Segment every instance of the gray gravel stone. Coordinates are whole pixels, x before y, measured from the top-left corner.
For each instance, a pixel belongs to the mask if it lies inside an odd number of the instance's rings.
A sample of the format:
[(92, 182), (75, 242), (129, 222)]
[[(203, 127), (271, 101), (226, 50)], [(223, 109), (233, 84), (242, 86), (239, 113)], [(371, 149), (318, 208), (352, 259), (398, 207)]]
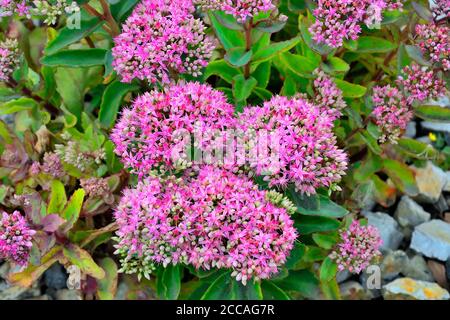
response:
[(424, 258), (420, 255), (416, 255), (408, 260), (408, 262), (403, 269), (402, 274), (407, 277), (417, 280), (428, 281), (433, 282), (434, 278)]
[(27, 288), (20, 287), (18, 286), (14, 286), (2, 285), (3, 289), (0, 292), (0, 300), (16, 300), (27, 291)]
[(450, 171), (448, 171), (445, 173), (446, 179), (446, 183), (443, 189), (443, 191), (450, 192)]
[(368, 291), (365, 290), (361, 284), (355, 281), (347, 281), (349, 282), (342, 283), (339, 287), (341, 293), (342, 299), (347, 300), (369, 300), (373, 298), (372, 294)]
[(45, 294), (40, 296), (27, 299), (28, 300), (52, 300), (50, 296)]
[(345, 270), (343, 271), (339, 271), (336, 275), (336, 280), (338, 283), (342, 283), (350, 278), (352, 275), (349, 271)]
[(402, 227), (414, 227), (425, 222), (430, 220), (431, 215), (427, 212), (418, 204), (408, 196), (403, 196), (400, 201), (394, 215), (398, 222)]
[[(368, 287), (369, 283), (371, 286), (375, 285), (374, 280), (374, 279), (369, 277), (371, 277), (375, 275), (373, 273), (369, 274), (366, 269), (360, 274), (359, 281), (365, 290), (370, 293), (370, 295), (374, 298), (382, 297), (381, 296), (381, 287), (379, 288), (373, 288), (369, 289)], [(381, 269), (380, 271), (380, 280), (379, 284), (382, 285), (383, 283)]]
[(377, 228), (383, 241), (383, 244), (380, 249), (385, 251), (388, 250), (397, 250), (403, 238), (403, 235), (399, 229), (397, 221), (387, 214), (379, 212), (363, 212), (364, 215), (368, 220), (369, 225), (371, 225)]
[(67, 275), (64, 268), (59, 263), (55, 263), (54, 265), (47, 270), (44, 274), (44, 282), (48, 288), (52, 288), (57, 290), (62, 289), (67, 287), (66, 283), (67, 279)]
[(450, 259), (448, 259), (445, 264), (446, 272), (446, 276), (449, 283), (450, 283)]
[(440, 220), (432, 220), (416, 227), (413, 233), (410, 247), (416, 251), (430, 258), (435, 258), (442, 261), (447, 261), (450, 257), (450, 224)]
[(9, 274), (10, 267), (9, 263), (5, 262), (2, 265), (1, 263), (0, 270), (0, 278), (5, 279), (6, 279), (8, 272)]
[(41, 295), (40, 282), (35, 282), (31, 288), (26, 288), (19, 286), (13, 286), (9, 284), (5, 281), (0, 281), (0, 300), (18, 300), (31, 298), (36, 297)]
[(410, 138), (414, 138), (416, 136), (417, 132), (417, 123), (414, 121), (410, 121), (407, 125), (406, 130), (404, 136), (405, 137)]
[(82, 300), (82, 298), (81, 293), (77, 290), (61, 289), (63, 290), (58, 290), (55, 295), (55, 298), (58, 300)]
[(442, 214), (443, 213), (449, 210), (449, 205), (448, 205), (446, 200), (444, 196), (443, 197), (442, 193), (439, 199), (436, 203), (433, 204), (434, 209), (440, 213)]
[(383, 280), (391, 280), (398, 276), (406, 267), (408, 265), (409, 259), (405, 252), (400, 250), (395, 251), (391, 251), (384, 255), (383, 260), (380, 266), (381, 268), (381, 275)]

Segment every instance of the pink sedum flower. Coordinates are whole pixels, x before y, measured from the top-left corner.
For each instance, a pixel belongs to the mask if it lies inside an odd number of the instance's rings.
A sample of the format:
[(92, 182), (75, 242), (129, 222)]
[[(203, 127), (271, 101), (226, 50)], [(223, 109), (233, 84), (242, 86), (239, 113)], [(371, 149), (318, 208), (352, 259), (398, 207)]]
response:
[(364, 23), (370, 28), (378, 27), (382, 20), (382, 11), (387, 10), (401, 9), (402, 5), (401, 1), (380, 0), (338, 0), (334, 1), (324, 0), (317, 0), (317, 7), (314, 11), (314, 15), (317, 20), (310, 28), (310, 32), (312, 33), (314, 40), (320, 44), (325, 44), (333, 48), (341, 47), (344, 40), (356, 40), (359, 36), (362, 30), (360, 25)]
[(271, 0), (194, 0), (196, 4), (203, 8), (207, 10), (219, 10), (223, 11), (236, 17), (238, 21), (242, 22), (257, 15), (261, 12), (267, 12), (275, 9), (276, 7)]
[(34, 161), (30, 167), (29, 171), (30, 175), (38, 175), (41, 171), (40, 163), (36, 161), (35, 163)]
[(407, 103), (412, 105), (414, 101), (423, 102), (441, 97), (446, 92), (445, 83), (433, 70), (424, 69), (416, 64), (413, 65), (405, 67), (403, 70), (404, 76), (400, 76), (396, 83), (402, 86), (406, 96)]
[(444, 25), (426, 24), (422, 25), (418, 24), (416, 27), (416, 31), (417, 37), (416, 41), (421, 49), (422, 53), (427, 57), (434, 63), (440, 63), (445, 71), (450, 70), (450, 29), (448, 26)]
[(42, 170), (43, 172), (48, 174), (54, 177), (55, 178), (60, 178), (64, 176), (65, 175), (63, 165), (59, 157), (56, 153), (45, 153), (43, 161)]
[(115, 217), (119, 225), (117, 251), (122, 257), (122, 271), (130, 273), (138, 272), (147, 278), (157, 264), (191, 264), (197, 269), (224, 268), (233, 270), (232, 276), (245, 284), (250, 278), (265, 279), (278, 272), (278, 267), (284, 264), (294, 244), (297, 234), (287, 209), (276, 205), (269, 201), (268, 193), (261, 190), (249, 179), (212, 166), (205, 166), (193, 177), (176, 178), (170, 177), (164, 180), (154, 177), (150, 177), (137, 185), (136, 189), (126, 190), (115, 213)]
[(345, 173), (347, 166), (347, 154), (336, 146), (336, 138), (332, 131), (334, 118), (328, 115), (322, 108), (311, 103), (301, 97), (288, 98), (277, 95), (261, 107), (252, 107), (245, 109), (240, 118), (241, 129), (246, 132), (263, 130), (276, 135), (278, 142), (275, 146), (279, 150), (271, 150), (278, 155), (278, 163), (273, 166), (271, 153), (266, 160), (259, 155), (257, 161), (251, 161), (250, 166), (257, 175), (264, 175), (264, 180), (269, 182), (269, 186), (278, 186), (285, 187), (292, 182), (301, 193), (315, 194), (317, 188), (324, 187), (339, 190), (337, 184)]
[(108, 185), (108, 180), (104, 178), (102, 178), (90, 177), (92, 178), (80, 179), (80, 184), (86, 193), (87, 196), (92, 197), (98, 197), (106, 199), (113, 201), (109, 184)]
[(379, 139), (380, 143), (384, 143), (387, 141), (396, 144), (402, 133), (406, 129), (408, 122), (412, 120), (413, 116), (413, 113), (408, 103), (400, 91), (388, 85), (383, 87), (374, 87), (372, 99), (375, 107), (373, 111), (377, 126), (380, 128), (382, 133)]
[(180, 153), (179, 160), (186, 159), (184, 152), (186, 145), (184, 140), (178, 140), (177, 132), (185, 132), (190, 134), (205, 133), (203, 140), (197, 141), (199, 149), (208, 145), (208, 134), (212, 134), (216, 131), (235, 127), (234, 109), (232, 105), (228, 103), (224, 94), (205, 84), (193, 83), (170, 85), (165, 92), (152, 91), (137, 98), (130, 109), (125, 109), (110, 136), (116, 147), (115, 151), (121, 158), (125, 166), (131, 168), (133, 173), (143, 176), (156, 169), (169, 170), (182, 166), (190, 165), (185, 163), (176, 163), (178, 159), (174, 159), (174, 155)]
[(348, 230), (344, 230), (340, 232), (340, 241), (330, 256), (338, 265), (338, 270), (342, 271), (346, 270), (354, 274), (358, 274), (365, 270), (371, 263), (381, 255), (379, 249), (383, 242), (380, 236), (378, 229), (372, 226), (361, 226), (358, 220), (353, 221)]
[(315, 93), (314, 103), (322, 109), (326, 113), (331, 117), (336, 119), (341, 116), (341, 112), (347, 105), (343, 98), (342, 92), (336, 85), (331, 78), (327, 75), (322, 71), (322, 70), (318, 69), (314, 71), (315, 78), (313, 85)]
[(0, 222), (0, 257), (6, 259), (10, 260), (19, 265), (24, 266), (28, 263), (30, 252), (32, 245), (32, 237), (36, 232), (30, 228), (24, 217), (17, 211), (14, 211), (11, 215), (3, 211)]
[(42, 166), (37, 162), (33, 163), (31, 173), (34, 174), (38, 174), (41, 172), (49, 175), (56, 179), (61, 178), (65, 175), (65, 173), (62, 162), (57, 154), (52, 152), (47, 152), (44, 154)]
[(20, 16), (29, 16), (30, 11), (31, 7), (25, 0), (0, 0), (0, 17), (9, 16), (14, 15), (12, 14), (17, 14)]
[(445, 18), (449, 19), (450, 17), (450, 0), (435, 0), (432, 2), (434, 2), (431, 8), (435, 19), (445, 19)]
[(130, 82), (134, 79), (147, 80), (151, 83), (159, 82), (166, 83), (170, 82), (172, 73), (190, 74), (196, 77), (201, 75), (202, 70), (208, 63), (215, 45), (213, 40), (205, 35), (205, 26), (201, 20), (194, 18), (193, 14), (195, 10), (191, 0), (143, 0), (134, 10), (123, 26), (123, 32), (113, 40), (115, 44), (112, 50), (113, 58), (113, 67), (121, 77), (123, 82)]
[(0, 82), (4, 82), (8, 81), (20, 62), (20, 60), (17, 40), (8, 39), (0, 43)]

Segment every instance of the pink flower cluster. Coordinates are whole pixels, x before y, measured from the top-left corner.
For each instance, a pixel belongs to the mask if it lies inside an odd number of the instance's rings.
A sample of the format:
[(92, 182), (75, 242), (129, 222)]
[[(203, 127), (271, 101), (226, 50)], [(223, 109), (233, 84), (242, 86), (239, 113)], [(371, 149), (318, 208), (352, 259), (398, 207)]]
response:
[(323, 112), (327, 113), (331, 117), (336, 119), (341, 116), (341, 112), (347, 105), (343, 98), (342, 92), (336, 85), (329, 76), (325, 74), (322, 70), (318, 69), (313, 72), (316, 77), (313, 83), (315, 94), (314, 103), (321, 108)]
[(60, 178), (64, 176), (65, 172), (61, 161), (58, 155), (54, 153), (48, 153), (47, 151), (44, 155), (42, 166), (39, 162), (34, 162), (31, 167), (31, 174), (36, 175), (41, 172), (49, 175), (55, 178)]
[(381, 253), (380, 253), (379, 249), (383, 242), (380, 236), (378, 229), (372, 226), (361, 226), (358, 220), (353, 221), (348, 230), (341, 231), (340, 236), (340, 241), (334, 251), (330, 254), (330, 258), (333, 259), (337, 263), (339, 271), (347, 270), (352, 273), (358, 274), (365, 270)]
[(19, 53), (17, 40), (8, 39), (0, 43), (0, 82), (8, 81), (14, 71), (19, 63), (20, 62), (19, 57)]
[(412, 105), (414, 101), (423, 102), (431, 99), (435, 99), (445, 94), (446, 90), (445, 83), (434, 70), (425, 70), (415, 63), (411, 66), (408, 66), (403, 69), (404, 76), (400, 76), (396, 83), (403, 87), (406, 98), (409, 105)]
[(183, 166), (187, 164), (174, 163), (174, 154), (180, 153), (180, 160), (184, 159), (182, 153), (186, 146), (183, 139), (178, 141), (176, 132), (187, 133), (204, 132), (203, 141), (197, 141), (199, 148), (211, 146), (208, 142), (208, 134), (214, 135), (215, 131), (235, 127), (234, 109), (232, 105), (228, 103), (224, 94), (205, 84), (193, 83), (169, 85), (164, 92), (155, 91), (142, 95), (135, 100), (131, 109), (124, 110), (111, 135), (111, 139), (116, 145), (116, 152), (121, 158), (126, 167), (132, 168), (132, 172), (137, 174), (141, 177), (160, 167), (164, 170), (176, 169), (179, 165)]
[(361, 23), (366, 24), (370, 29), (380, 24), (382, 20), (382, 12), (385, 10), (392, 10), (402, 8), (401, 0), (338, 0), (334, 1), (324, 0), (317, 0), (317, 7), (314, 11), (314, 15), (317, 19), (315, 23), (311, 26), (310, 31), (312, 33), (314, 40), (320, 44), (324, 43), (329, 46), (334, 48), (341, 47), (345, 39), (356, 40), (361, 32)]
[(18, 211), (14, 211), (11, 215), (3, 211), (0, 222), (0, 257), (4, 259), (8, 259), (21, 266), (25, 266), (29, 259), (30, 250), (32, 246), (32, 237), (36, 232), (30, 228), (24, 217)]
[(241, 22), (245, 22), (248, 18), (252, 18), (261, 12), (267, 12), (275, 9), (276, 8), (272, 0), (194, 0), (196, 4), (204, 9), (209, 10), (220, 10), (225, 12), (234, 16)]
[(138, 273), (148, 278), (156, 264), (192, 264), (196, 269), (225, 268), (233, 270), (232, 276), (245, 284), (250, 279), (265, 279), (278, 272), (278, 267), (284, 264), (292, 248), (297, 235), (293, 222), (285, 208), (277, 206), (267, 200), (267, 192), (259, 189), (250, 179), (236, 175), (228, 171), (205, 165), (194, 177), (177, 178), (171, 177), (164, 180), (154, 177), (150, 177), (137, 185), (136, 189), (126, 190), (122, 199), (115, 212), (115, 217), (119, 225), (117, 251), (122, 257), (122, 272)]
[(403, 91), (389, 85), (381, 87), (374, 87), (372, 99), (374, 104), (374, 109), (372, 113), (375, 119), (377, 125), (381, 130), (382, 133), (379, 139), (380, 143), (384, 143), (388, 141), (395, 144), (400, 137), (402, 133), (406, 128), (408, 123), (413, 117), (412, 107), (415, 102), (423, 102), (429, 100), (438, 98), (446, 93), (446, 89), (444, 80), (440, 79), (434, 70), (422, 68), (416, 64), (411, 65), (413, 66), (408, 66), (403, 69), (403, 76), (399, 76), (398, 80), (396, 81), (398, 86), (402, 87)]
[(433, 14), (435, 18), (440, 19), (450, 18), (450, 0), (433, 0), (434, 4), (432, 7)]
[[(260, 107), (249, 107), (236, 119), (233, 108), (222, 93), (205, 84), (193, 83), (170, 84), (163, 92), (153, 91), (137, 98), (130, 109), (124, 110), (111, 135), (117, 153), (128, 167), (141, 178), (136, 188), (126, 190), (115, 213), (120, 229), (117, 233), (117, 254), (121, 255), (122, 271), (148, 277), (158, 264), (190, 264), (197, 268), (209, 269), (213, 267), (232, 269), (237, 280), (246, 283), (249, 278), (264, 279), (277, 272), (279, 266), (285, 262), (296, 237), (296, 232), (289, 214), (295, 211), (293, 204), (276, 192), (259, 190), (249, 176), (262, 174), (271, 186), (286, 186), (292, 182), (300, 192), (312, 194), (320, 187), (328, 187), (333, 190), (340, 189), (337, 185), (347, 166), (347, 156), (336, 144), (336, 138), (332, 132), (333, 122), (345, 105), (340, 92), (326, 75), (319, 72), (315, 85), (317, 93), (316, 102), (311, 102), (300, 96), (291, 99), (277, 96)], [(272, 158), (265, 158), (259, 153), (246, 164), (236, 163), (230, 167), (215, 163), (210, 165), (175, 162), (173, 157), (175, 149), (183, 148), (186, 141), (178, 139), (176, 133), (182, 129), (190, 134), (200, 131), (204, 134), (201, 141), (195, 141), (194, 148), (202, 149), (216, 148), (212, 133), (232, 129), (244, 142), (244, 148), (253, 149), (254, 132), (274, 133), (279, 139), (274, 150), (279, 159), (274, 171), (267, 172), (272, 168)], [(184, 170), (182, 177), (166, 176), (172, 170)], [(337, 109), (328, 111), (333, 106)]]
[(107, 194), (110, 193), (110, 189), (107, 180), (103, 178), (98, 178), (93, 177), (85, 179), (80, 179), (80, 184), (86, 193), (86, 195), (93, 197), (102, 197)]
[(423, 53), (427, 57), (433, 62), (442, 64), (443, 69), (446, 71), (450, 70), (450, 29), (447, 25), (424, 24), (422, 25), (420, 24), (416, 26), (417, 42), (421, 49)]
[(396, 88), (387, 85), (382, 87), (374, 87), (372, 99), (375, 107), (372, 114), (375, 116), (377, 126), (380, 128), (382, 133), (379, 139), (380, 143), (384, 143), (388, 140), (395, 144), (407, 126), (408, 122), (413, 118), (413, 113), (410, 106), (407, 102), (402, 93)]
[(276, 152), (279, 160), (277, 166), (273, 166), (271, 158), (265, 161), (259, 155), (257, 161), (251, 161), (250, 165), (257, 175), (264, 175), (264, 179), (269, 182), (269, 186), (279, 186), (284, 187), (292, 182), (301, 193), (315, 194), (317, 187), (328, 187), (334, 190), (340, 190), (336, 184), (345, 173), (347, 166), (347, 157), (344, 151), (336, 147), (336, 138), (332, 130), (334, 118), (323, 112), (322, 108), (311, 103), (301, 97), (288, 98), (280, 96), (276, 96), (261, 107), (252, 107), (246, 108), (240, 118), (240, 126), (244, 132), (263, 130), (276, 134), (279, 141)]
[(171, 74), (189, 74), (195, 77), (201, 75), (203, 67), (207, 65), (215, 45), (213, 40), (205, 35), (205, 26), (200, 19), (195, 19), (193, 15), (195, 8), (191, 0), (143, 0), (135, 9), (124, 25), (122, 33), (114, 39), (115, 45), (112, 50), (113, 58), (113, 67), (122, 78), (122, 82), (129, 82), (136, 78), (142, 80), (147, 79), (151, 84), (159, 81), (166, 83), (170, 82)]
[(14, 14), (18, 14), (20, 16), (28, 16), (31, 8), (27, 3), (27, 1), (23, 0), (19, 1), (15, 0), (0, 0), (0, 17), (9, 16), (10, 16)]

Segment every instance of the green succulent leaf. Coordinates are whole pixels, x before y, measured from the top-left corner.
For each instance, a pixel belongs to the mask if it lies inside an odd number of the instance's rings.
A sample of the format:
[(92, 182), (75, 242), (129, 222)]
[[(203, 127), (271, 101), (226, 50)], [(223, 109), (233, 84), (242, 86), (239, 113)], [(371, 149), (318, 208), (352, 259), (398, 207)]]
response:
[(105, 271), (105, 278), (97, 280), (98, 286), (97, 291), (97, 295), (100, 300), (113, 300), (115, 296), (117, 291), (118, 279), (118, 269), (115, 261), (111, 258), (108, 257), (103, 259), (99, 262), (99, 266)]
[(293, 39), (281, 42), (276, 43), (272, 43), (269, 45), (260, 49), (254, 53), (252, 61), (254, 64), (259, 63), (270, 60), (271, 59), (276, 56), (276, 55), (281, 54), (291, 49), (297, 45), (299, 41), (299, 38), (293, 38)]
[(252, 50), (247, 51), (244, 47), (236, 47), (227, 51), (226, 55), (225, 56), (225, 60), (235, 67), (241, 67), (249, 63), (251, 59), (253, 54)]
[(167, 300), (176, 300), (180, 294), (181, 286), (181, 281), (182, 267), (178, 265), (177, 266), (169, 265), (165, 268), (163, 268), (158, 277), (157, 282), (157, 290), (160, 297)]
[(121, 105), (125, 96), (129, 93), (138, 89), (139, 89), (139, 85), (123, 83), (117, 80), (108, 85), (108, 86), (105, 90), (102, 99), (100, 107), (99, 116), (100, 123), (106, 128), (111, 128), (114, 124)]
[(336, 275), (337, 271), (338, 270), (337, 265), (331, 258), (327, 257), (322, 263), (320, 270), (320, 281), (323, 282), (328, 282), (332, 280)]
[(319, 290), (319, 281), (313, 273), (308, 270), (301, 270), (297, 271), (290, 271), (288, 277), (283, 279), (279, 281), (274, 281), (274, 284), (280, 288), (288, 292), (293, 291), (298, 292), (306, 297), (313, 297), (315, 293)]
[(50, 55), (54, 54), (60, 50), (76, 42), (81, 40), (95, 31), (95, 30), (103, 25), (105, 21), (96, 17), (88, 20), (82, 20), (80, 23), (80, 28), (73, 29), (73, 28), (66, 27), (60, 30), (59, 34), (49, 43), (45, 49), (45, 54)]
[(334, 81), (339, 89), (342, 90), (343, 96), (345, 98), (359, 98), (363, 97), (366, 93), (367, 92), (367, 88), (363, 86), (357, 84), (353, 84), (349, 82), (342, 80), (338, 79), (334, 79)]
[(97, 279), (103, 279), (105, 276), (105, 271), (95, 263), (91, 256), (88, 252), (81, 248), (72, 244), (63, 248), (63, 253), (66, 258), (73, 264), (80, 268), (81, 271)]
[(233, 78), (233, 95), (237, 102), (238, 101), (244, 101), (248, 98), (249, 98), (257, 84), (257, 80), (255, 78), (251, 77), (247, 79), (246, 80), (244, 76), (240, 74)]
[(104, 65), (106, 57), (107, 51), (108, 50), (96, 48), (94, 49), (85, 49), (63, 50), (57, 52), (49, 55), (44, 56), (41, 60), (41, 63), (44, 65), (54, 67), (72, 67), (70, 68), (88, 67), (102, 65)]
[(360, 36), (357, 41), (357, 53), (385, 53), (393, 50), (397, 48), (396, 44), (393, 43), (383, 38), (376, 37), (372, 36)]
[(66, 193), (64, 185), (61, 181), (57, 180), (53, 180), (51, 183), (51, 188), (50, 199), (49, 204), (47, 210), (47, 214), (51, 214), (55, 213), (58, 214), (62, 213), (67, 203), (67, 200)]
[(416, 196), (419, 191), (416, 183), (414, 174), (412, 170), (406, 165), (398, 161), (391, 159), (384, 159), (383, 164), (383, 168), (387, 175), (391, 178), (394, 183), (399, 189), (401, 191), (411, 196)]
[(450, 109), (435, 105), (424, 105), (414, 108), (415, 115), (425, 120), (431, 121), (442, 122), (449, 122), (450, 124)]
[(206, 80), (212, 76), (216, 76), (220, 77), (224, 80), (230, 84), (232, 83), (234, 77), (240, 74), (240, 73), (239, 69), (233, 67), (228, 63), (225, 60), (221, 59), (222, 60), (217, 60), (209, 63), (205, 70), (203, 77), (205, 81)]
[(261, 284), (252, 280), (249, 281), (245, 286), (241, 283), (232, 278), (230, 272), (225, 272), (216, 279), (209, 287), (200, 299), (205, 300), (239, 300), (243, 299), (260, 300), (264, 297), (261, 289)]

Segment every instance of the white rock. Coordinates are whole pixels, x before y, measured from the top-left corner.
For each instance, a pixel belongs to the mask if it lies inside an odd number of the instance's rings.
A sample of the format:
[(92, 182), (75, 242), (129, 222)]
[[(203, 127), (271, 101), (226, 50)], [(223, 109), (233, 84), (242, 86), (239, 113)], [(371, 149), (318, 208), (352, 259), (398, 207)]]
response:
[(442, 122), (435, 122), (425, 121), (421, 123), (421, 125), (422, 127), (427, 129), (429, 130), (443, 132), (449, 132), (450, 134), (450, 123)]
[(364, 216), (368, 219), (368, 224), (373, 226), (377, 228), (383, 241), (383, 244), (380, 249), (383, 250), (396, 250), (399, 246), (403, 238), (403, 235), (399, 229), (397, 221), (387, 214), (379, 212), (363, 212)]
[(396, 299), (405, 300), (446, 300), (450, 299), (450, 295), (447, 290), (443, 289), (439, 285), (435, 283), (417, 280), (417, 281), (410, 278), (399, 278), (383, 287), (383, 297), (388, 300), (398, 300)]
[(404, 137), (413, 138), (416, 136), (417, 132), (417, 125), (415, 121), (410, 121), (407, 125), (405, 132)]
[(413, 233), (410, 247), (416, 251), (430, 258), (435, 258), (442, 261), (445, 261), (450, 258), (450, 224), (440, 220), (432, 220), (416, 227)]
[(450, 192), (450, 171), (447, 171), (446, 174), (446, 183), (443, 189), (443, 191)]
[(430, 220), (431, 215), (427, 212), (418, 204), (408, 196), (403, 196), (401, 200), (398, 205), (394, 215), (398, 222), (402, 227), (414, 227), (425, 222)]
[(428, 161), (426, 166), (422, 168), (418, 168), (413, 166), (411, 168), (415, 173), (416, 182), (419, 190), (419, 194), (416, 199), (420, 202), (431, 203), (436, 203), (439, 199), (441, 195), (443, 189), (447, 182), (446, 174), (443, 170), (436, 166), (430, 161)]

